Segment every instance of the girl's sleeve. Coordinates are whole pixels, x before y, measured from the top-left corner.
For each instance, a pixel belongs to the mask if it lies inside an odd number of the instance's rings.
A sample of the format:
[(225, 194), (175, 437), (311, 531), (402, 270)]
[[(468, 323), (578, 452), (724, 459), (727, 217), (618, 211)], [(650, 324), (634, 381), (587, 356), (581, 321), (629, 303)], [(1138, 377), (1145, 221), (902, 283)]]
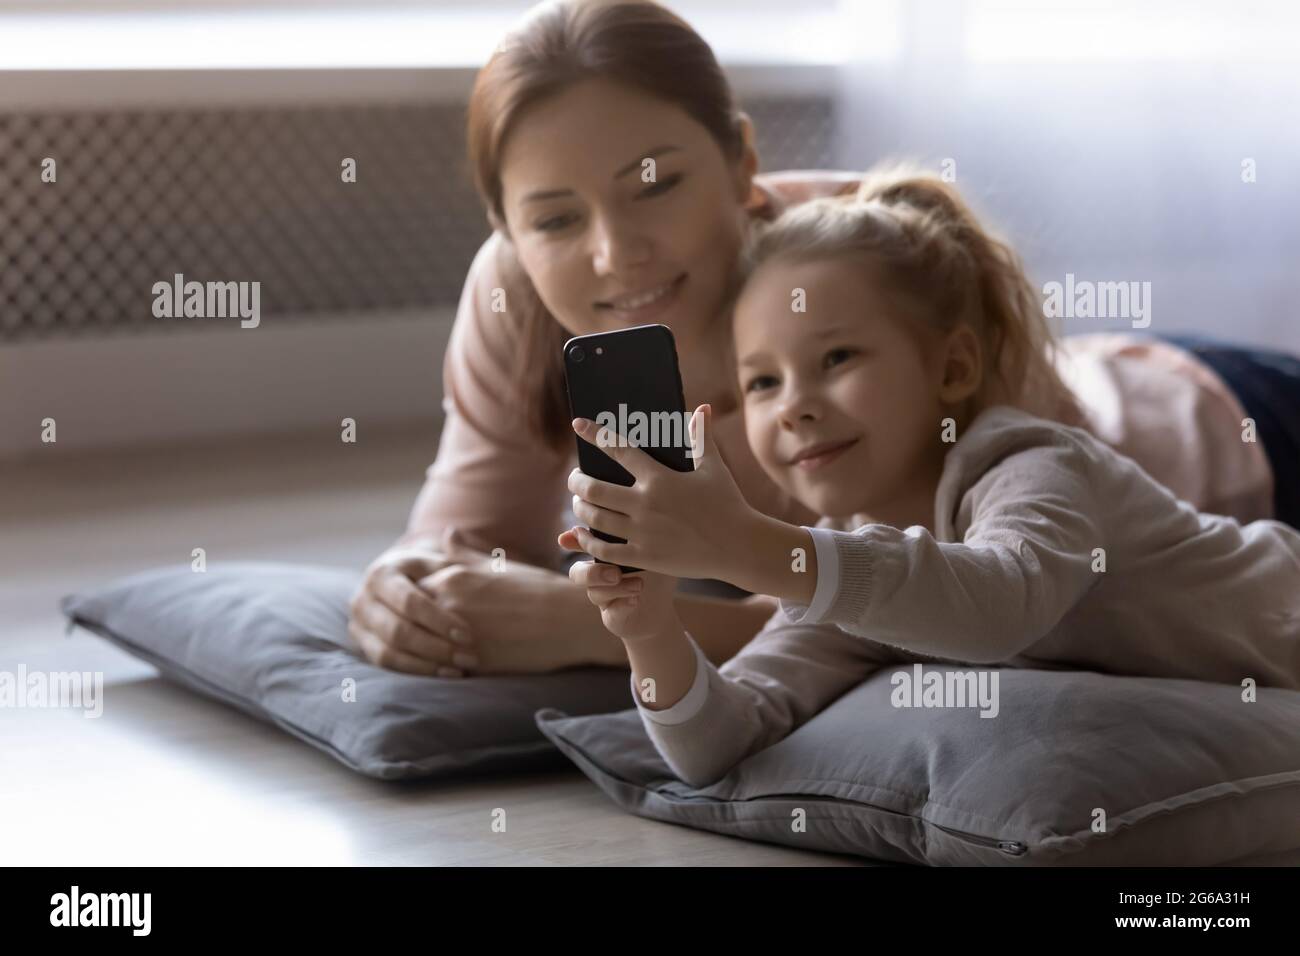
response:
[(692, 639), (697, 661), (694, 683), (685, 696), (669, 708), (657, 711), (646, 708), (638, 695), (634, 677), (632, 692), (648, 735), (673, 772), (690, 786), (703, 787), (716, 781), (747, 756), (782, 740), (845, 692), (891, 661), (905, 659), (893, 650), (832, 627), (790, 623), (778, 610), (759, 634), (720, 669), (711, 664)]
[(470, 266), (443, 362), (443, 425), (437, 454), (411, 512), (406, 532), (397, 544), (428, 536), (438, 538), (453, 525), (466, 543), (488, 552), (503, 547), (506, 558), (548, 567), (557, 565), (562, 553), (555, 541), (566, 501), (567, 458), (541, 440), (526, 419), (524, 402), (513, 387), (518, 336), (511, 313), (492, 310), (494, 289), (504, 288), (497, 262), (501, 241), (495, 232), (483, 244)]
[(974, 663), (996, 663), (1012, 657), (1045, 636), (1099, 579), (1093, 569), (1095, 548), (1104, 548), (1101, 513), (1089, 487), (1087, 454), (1076, 446), (1034, 447), (1005, 458), (977, 480), (961, 499), (958, 526), (968, 522), (962, 542), (941, 542), (919, 524), (903, 530), (872, 523), (850, 533), (810, 527), (816, 549), (818, 581), (812, 601), (808, 606), (781, 603), (790, 619), (806, 623), (830, 623), (850, 633), (921, 654)]

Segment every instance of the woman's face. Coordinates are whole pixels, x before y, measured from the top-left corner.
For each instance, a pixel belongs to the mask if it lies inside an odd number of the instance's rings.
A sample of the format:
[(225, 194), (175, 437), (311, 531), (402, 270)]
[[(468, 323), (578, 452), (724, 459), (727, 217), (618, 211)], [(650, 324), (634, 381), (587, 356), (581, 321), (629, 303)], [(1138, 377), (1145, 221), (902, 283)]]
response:
[[(706, 342), (722, 323), (716, 322), (743, 236), (756, 156), (748, 144), (743, 160), (729, 162), (709, 132), (679, 107), (608, 81), (588, 79), (530, 108), (516, 121), (503, 147), (501, 170), (505, 224), (520, 261), (546, 307), (572, 335), (586, 334), (650, 323), (666, 324), (674, 333), (683, 362), (683, 377), (690, 378), (688, 357), (709, 349)], [(649, 181), (647, 159), (654, 159), (654, 181)]]

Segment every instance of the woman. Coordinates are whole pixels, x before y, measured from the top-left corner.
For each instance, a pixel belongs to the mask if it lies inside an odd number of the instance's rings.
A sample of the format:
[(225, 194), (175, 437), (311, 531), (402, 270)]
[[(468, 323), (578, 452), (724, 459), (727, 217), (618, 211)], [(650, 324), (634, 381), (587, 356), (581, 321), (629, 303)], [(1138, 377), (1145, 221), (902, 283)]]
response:
[[(565, 523), (566, 480), (576, 461), (564, 390), (561, 346), (569, 336), (654, 322), (670, 326), (677, 342), (687, 408), (712, 403), (714, 439), (748, 502), (780, 520), (808, 525), (817, 518), (767, 480), (746, 446), (728, 364), (729, 334), (720, 314), (742, 241), (754, 222), (772, 219), (788, 204), (856, 188), (856, 176), (831, 173), (759, 175), (751, 122), (737, 107), (709, 46), (674, 14), (651, 2), (559, 2), (536, 7), (506, 39), (477, 78), (467, 117), (470, 163), (494, 230), (471, 264), (444, 362), (445, 423), (438, 453), (413, 510), (407, 533), (372, 563), (352, 601), (350, 631), (368, 660), (391, 669), (442, 677), (509, 671), (538, 672), (582, 664), (627, 665), (622, 645), (603, 628), (599, 612), (560, 570), (563, 555), (553, 542)], [(1058, 367), (1045, 362), (1039, 386), (1045, 411), (1061, 420), (1083, 423), (1196, 507), (1247, 520), (1272, 516), (1272, 472), (1260, 445), (1239, 438), (1245, 409), (1213, 370), (1183, 348), (1128, 336), (1089, 336), (1068, 341)], [(736, 601), (679, 593), (677, 609), (687, 630), (710, 637), (702, 649), (715, 664), (729, 659), (762, 627), (776, 603), (760, 595)]]

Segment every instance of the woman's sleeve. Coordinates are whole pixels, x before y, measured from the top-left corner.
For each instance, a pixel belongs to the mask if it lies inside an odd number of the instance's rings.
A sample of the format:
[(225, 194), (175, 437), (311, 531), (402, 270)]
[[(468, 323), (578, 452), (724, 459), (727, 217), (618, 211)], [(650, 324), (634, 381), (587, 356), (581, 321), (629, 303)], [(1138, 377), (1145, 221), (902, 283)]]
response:
[(1201, 511), (1233, 517), (1243, 524), (1274, 516), (1274, 480), (1270, 464), (1259, 442), (1242, 441), (1244, 408), (1225, 382), (1196, 355), (1170, 343), (1129, 333), (1093, 333), (1065, 336), (1056, 352), (1057, 369), (1079, 400), (1087, 418), (1087, 430), (1142, 466), (1155, 480)]
[(652, 711), (643, 705), (633, 684), (633, 696), (648, 734), (674, 774), (692, 786), (703, 787), (716, 781), (747, 756), (780, 741), (835, 700), (889, 662), (906, 659), (897, 652), (833, 627), (791, 623), (778, 610), (756, 637), (719, 669), (711, 664), (692, 639), (697, 662), (694, 684), (682, 699), (666, 710)]
[(961, 542), (941, 542), (919, 524), (903, 530), (872, 523), (849, 533), (812, 527), (818, 565), (816, 590), (809, 606), (781, 603), (792, 620), (811, 623), (831, 623), (848, 632), (915, 653), (966, 662), (993, 664), (1014, 656), (1050, 632), (1096, 583), (1093, 549), (1106, 547), (1100, 511), (1089, 486), (1089, 456), (1076, 446), (1035, 447), (1007, 457), (984, 473), (962, 497), (959, 525), (969, 521)]
[(518, 336), (510, 312), (493, 312), (494, 289), (504, 288), (497, 262), (501, 241), (495, 232), (483, 244), (470, 266), (443, 362), (443, 424), (437, 456), (429, 468), (399, 545), (424, 536), (439, 537), (452, 526), (468, 544), (486, 552), (502, 547), (507, 559), (550, 567), (557, 564), (562, 553), (555, 541), (564, 507), (567, 458), (541, 440), (527, 420), (524, 405), (513, 387)]

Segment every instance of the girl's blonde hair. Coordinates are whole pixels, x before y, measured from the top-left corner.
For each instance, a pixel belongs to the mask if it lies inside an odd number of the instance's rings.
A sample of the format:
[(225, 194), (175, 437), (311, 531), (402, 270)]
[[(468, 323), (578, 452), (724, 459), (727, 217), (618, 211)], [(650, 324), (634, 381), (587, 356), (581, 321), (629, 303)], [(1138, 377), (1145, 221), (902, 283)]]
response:
[(866, 171), (855, 194), (814, 199), (791, 208), (771, 224), (755, 229), (741, 254), (740, 275), (742, 281), (764, 263), (775, 259), (803, 261), (845, 257), (863, 264), (905, 306), (906, 319), (924, 324), (915, 331), (947, 333), (965, 321), (981, 341), (984, 367), (980, 388), (970, 401), (971, 417), (990, 405), (1006, 404), (1070, 425), (1082, 425), (1085, 419), (1073, 394), (1055, 370), (1055, 337), (1017, 253), (1005, 242), (984, 228), (953, 186), (910, 164)]

